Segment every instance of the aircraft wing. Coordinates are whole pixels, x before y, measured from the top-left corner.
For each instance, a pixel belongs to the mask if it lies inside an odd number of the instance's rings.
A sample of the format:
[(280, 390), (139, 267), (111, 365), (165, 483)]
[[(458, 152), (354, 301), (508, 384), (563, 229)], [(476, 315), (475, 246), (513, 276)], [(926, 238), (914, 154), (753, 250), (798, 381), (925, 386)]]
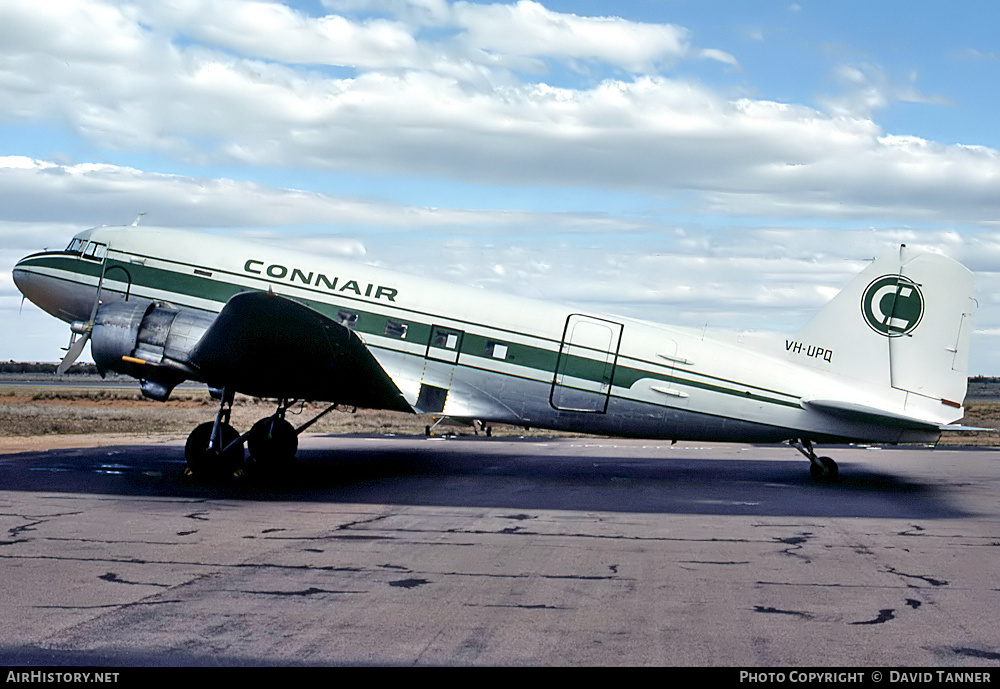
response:
[(293, 300), (272, 293), (244, 292), (231, 298), (191, 352), (190, 361), (210, 385), (229, 388), (256, 397), (320, 400), (355, 406), (413, 412), (399, 390), (355, 332), (313, 309)]

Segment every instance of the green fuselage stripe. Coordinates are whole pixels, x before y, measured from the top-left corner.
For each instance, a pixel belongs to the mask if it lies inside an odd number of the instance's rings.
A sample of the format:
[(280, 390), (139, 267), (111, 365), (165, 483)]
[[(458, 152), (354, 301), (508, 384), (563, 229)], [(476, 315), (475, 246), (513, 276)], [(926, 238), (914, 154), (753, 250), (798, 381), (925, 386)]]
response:
[[(481, 365), (472, 365), (464, 358), (459, 364), (491, 373), (552, 383), (558, 360), (560, 374), (602, 385), (607, 384), (610, 363), (563, 352), (561, 360), (558, 350), (560, 340), (532, 334), (497, 328), (481, 323), (448, 318), (449, 321), (497, 333), (496, 336), (466, 332), (461, 342), (459, 354), (486, 362), (501, 362), (487, 353), (490, 343), (502, 344), (508, 349), (502, 362), (538, 372), (539, 378), (498, 371)], [(136, 258), (172, 264), (187, 270), (195, 269), (210, 272), (211, 278), (112, 258), (109, 255), (104, 273), (106, 290), (108, 281), (126, 282), (120, 271), (126, 271), (131, 283), (131, 295), (152, 298), (137, 293), (137, 289), (155, 290), (224, 305), (230, 298), (249, 288), (220, 278), (234, 276), (270, 285), (274, 282), (262, 277), (152, 257), (136, 256)], [(322, 295), (339, 303), (294, 297), (332, 320), (345, 311), (358, 315), (353, 329), (363, 334), (389, 338), (388, 322), (406, 323), (405, 341), (425, 347), (430, 340), (435, 315), (386, 303), (379, 303), (380, 308), (391, 310), (394, 315), (385, 315), (364, 309), (373, 303), (363, 298), (320, 290), (303, 285), (292, 285), (296, 290)], [(685, 369), (686, 373), (708, 380), (698, 380), (666, 373), (660, 373), (626, 364), (627, 361), (664, 368), (669, 366), (619, 355), (613, 370), (612, 387), (628, 389), (640, 379), (650, 379), (792, 408), (800, 408), (797, 398), (789, 394), (727, 380)], [(101, 276), (102, 263), (58, 252), (49, 252), (30, 257), (21, 262), (25, 266), (36, 266), (84, 275), (97, 279)], [(504, 335), (514, 335), (550, 344), (554, 349), (528, 345), (504, 339)], [(368, 346), (394, 351), (403, 349), (373, 343)], [(764, 393), (783, 396), (788, 399), (776, 399)], [(744, 389), (732, 389), (727, 383)]]

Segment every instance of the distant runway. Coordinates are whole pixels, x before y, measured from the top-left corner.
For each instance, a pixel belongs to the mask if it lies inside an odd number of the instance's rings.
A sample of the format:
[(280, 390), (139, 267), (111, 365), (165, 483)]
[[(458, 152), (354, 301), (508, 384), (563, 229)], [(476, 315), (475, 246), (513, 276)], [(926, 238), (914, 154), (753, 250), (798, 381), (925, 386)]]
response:
[[(107, 379), (103, 379), (96, 375), (66, 375), (62, 376), (50, 375), (20, 376), (9, 374), (2, 374), (0, 378), (0, 389), (9, 388), (15, 390), (23, 388), (85, 389), (110, 390), (131, 390), (139, 394), (139, 389), (135, 380), (114, 374), (110, 375)], [(175, 389), (207, 390), (203, 384), (186, 381), (178, 385)]]
[(826, 487), (810, 482), (807, 462), (789, 447), (562, 439), (326, 437), (303, 437), (297, 469), (281, 481), (205, 484), (185, 478), (182, 443), (61, 450), (0, 456), (0, 664), (181, 665), (473, 665), (998, 666), (1000, 660), (1000, 455), (996, 450), (823, 448), (840, 463), (842, 483)]

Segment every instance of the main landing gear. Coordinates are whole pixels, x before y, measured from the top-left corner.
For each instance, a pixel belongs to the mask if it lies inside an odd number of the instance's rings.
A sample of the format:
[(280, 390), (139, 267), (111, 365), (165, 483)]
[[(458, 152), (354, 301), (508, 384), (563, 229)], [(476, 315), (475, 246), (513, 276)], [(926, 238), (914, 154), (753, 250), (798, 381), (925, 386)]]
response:
[(813, 480), (818, 483), (834, 483), (838, 481), (839, 477), (839, 469), (837, 464), (832, 458), (824, 456), (822, 457), (817, 456), (813, 448), (810, 440), (806, 439), (791, 441), (792, 446), (809, 459), (810, 463), (810, 475)]
[[(256, 422), (249, 431), (241, 435), (230, 423), (231, 413), (234, 396), (233, 391), (223, 389), (220, 406), (214, 421), (204, 423), (196, 427), (189, 436), (185, 446), (185, 455), (189, 472), (196, 477), (217, 479), (231, 477), (244, 468), (251, 468), (272, 471), (289, 465), (294, 459), (298, 446), (298, 435), (335, 408), (335, 403), (296, 429), (285, 417), (287, 410), (298, 401), (280, 400), (275, 413)], [(244, 442), (250, 455), (249, 461), (245, 460)]]
[(219, 410), (214, 421), (201, 424), (195, 428), (189, 436), (185, 445), (185, 456), (190, 473), (198, 477), (219, 478), (231, 476), (242, 466), (244, 459), (243, 440), (239, 433), (229, 424), (233, 399), (233, 392), (224, 390)]

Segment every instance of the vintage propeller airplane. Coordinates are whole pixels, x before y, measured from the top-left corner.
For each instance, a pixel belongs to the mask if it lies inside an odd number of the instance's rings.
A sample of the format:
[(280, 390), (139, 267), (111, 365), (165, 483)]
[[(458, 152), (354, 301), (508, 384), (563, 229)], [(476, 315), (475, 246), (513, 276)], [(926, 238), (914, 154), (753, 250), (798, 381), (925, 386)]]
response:
[[(216, 418), (195, 428), (186, 442), (186, 459), (193, 474), (232, 474), (247, 454), (260, 466), (279, 466), (295, 457), (298, 436), (312, 421), (296, 429), (284, 414), (298, 400), (353, 406), (435, 414), (453, 418), (648, 439), (789, 442), (808, 458), (816, 481), (835, 481), (839, 471), (833, 459), (817, 456), (813, 442), (936, 442), (941, 430), (963, 417), (973, 298), (972, 273), (951, 259), (905, 248), (874, 261), (797, 333), (766, 339), (711, 334), (442, 283), (373, 267), (219, 236), (133, 226), (92, 228), (76, 235), (65, 250), (34, 253), (13, 268), (14, 283), (27, 298), (52, 315), (69, 323), (74, 337), (59, 370), (66, 370), (90, 341), (93, 359), (102, 372), (115, 371), (136, 377), (145, 396), (163, 401), (184, 380), (204, 381), (221, 401)], [(277, 400), (275, 413), (241, 434), (228, 423), (236, 393)]]

